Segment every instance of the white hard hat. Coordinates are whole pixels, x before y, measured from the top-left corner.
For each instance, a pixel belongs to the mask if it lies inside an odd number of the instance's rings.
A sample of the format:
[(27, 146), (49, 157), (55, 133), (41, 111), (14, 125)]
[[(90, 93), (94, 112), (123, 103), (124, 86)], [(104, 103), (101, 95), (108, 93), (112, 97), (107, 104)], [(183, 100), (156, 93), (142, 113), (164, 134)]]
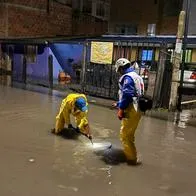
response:
[(128, 64), (131, 64), (129, 60), (125, 58), (121, 58), (117, 60), (115, 65), (115, 69), (117, 73), (119, 69), (119, 67), (123, 67)]

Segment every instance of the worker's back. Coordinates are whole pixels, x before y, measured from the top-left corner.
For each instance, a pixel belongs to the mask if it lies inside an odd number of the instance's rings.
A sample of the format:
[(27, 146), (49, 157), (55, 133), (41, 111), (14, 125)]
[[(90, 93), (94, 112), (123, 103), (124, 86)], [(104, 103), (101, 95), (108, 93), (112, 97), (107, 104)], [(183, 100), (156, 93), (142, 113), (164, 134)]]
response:
[(83, 94), (73, 93), (71, 94), (70, 94), (64, 99), (62, 103), (64, 107), (65, 106), (69, 108), (70, 111), (73, 107), (74, 107), (76, 99), (80, 97), (84, 98), (86, 101), (87, 102), (86, 96)]

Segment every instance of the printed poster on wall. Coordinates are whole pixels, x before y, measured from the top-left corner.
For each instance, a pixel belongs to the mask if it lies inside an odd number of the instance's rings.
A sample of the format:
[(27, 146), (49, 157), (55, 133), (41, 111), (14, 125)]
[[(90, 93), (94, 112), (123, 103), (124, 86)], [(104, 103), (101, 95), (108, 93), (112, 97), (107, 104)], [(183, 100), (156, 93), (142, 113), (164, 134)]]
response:
[(103, 64), (110, 64), (112, 63), (113, 53), (113, 43), (111, 42), (91, 42), (91, 56), (90, 61), (94, 63)]

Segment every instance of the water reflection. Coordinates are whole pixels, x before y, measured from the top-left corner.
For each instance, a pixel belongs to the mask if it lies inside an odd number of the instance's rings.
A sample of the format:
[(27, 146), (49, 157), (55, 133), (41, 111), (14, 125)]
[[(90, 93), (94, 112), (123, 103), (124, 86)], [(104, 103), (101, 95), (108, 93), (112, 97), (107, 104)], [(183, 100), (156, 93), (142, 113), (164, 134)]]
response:
[(175, 113), (174, 124), (178, 126), (179, 128), (183, 128), (183, 129), (187, 128), (187, 122), (190, 120), (191, 116), (191, 110), (182, 110), (184, 111)]

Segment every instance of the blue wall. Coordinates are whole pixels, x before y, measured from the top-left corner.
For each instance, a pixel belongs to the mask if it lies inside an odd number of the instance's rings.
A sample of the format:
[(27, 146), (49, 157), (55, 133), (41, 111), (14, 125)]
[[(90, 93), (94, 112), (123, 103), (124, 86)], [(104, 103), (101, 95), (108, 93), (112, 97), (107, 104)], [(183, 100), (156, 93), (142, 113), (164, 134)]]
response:
[[(36, 61), (32, 63), (27, 62), (27, 80), (35, 80), (44, 81), (48, 82), (48, 59), (49, 55), (53, 55), (53, 78), (56, 79), (58, 78), (59, 71), (64, 71), (70, 75), (73, 79), (76, 76), (75, 71), (73, 68), (73, 64), (74, 65), (82, 66), (83, 52), (83, 45), (79, 44), (71, 44), (59, 43), (57, 44), (50, 44), (49, 47), (47, 45), (41, 44), (38, 45), (38, 51), (36, 59)], [(22, 81), (23, 57), (25, 53), (24, 48), (24, 44), (6, 45), (5, 43), (2, 47), (2, 49), (5, 53), (7, 51), (7, 47), (11, 47), (13, 54), (13, 80), (18, 81)]]
[(83, 45), (77, 44), (69, 44), (59, 43), (57, 44), (51, 44), (50, 47), (49, 53), (53, 56), (54, 72), (54, 78), (56, 79), (58, 76), (59, 70), (63, 70), (64, 71), (73, 77), (75, 77), (75, 72), (72, 66), (75, 64), (80, 65), (82, 66), (83, 52)]

